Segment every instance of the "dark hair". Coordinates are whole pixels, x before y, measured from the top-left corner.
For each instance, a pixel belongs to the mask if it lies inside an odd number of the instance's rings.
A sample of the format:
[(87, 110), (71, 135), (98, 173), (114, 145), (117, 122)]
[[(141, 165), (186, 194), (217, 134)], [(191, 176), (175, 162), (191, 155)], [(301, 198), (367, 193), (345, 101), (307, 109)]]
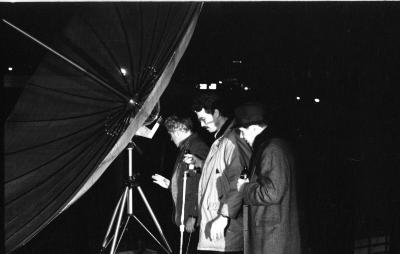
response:
[(233, 116), (232, 115), (232, 113), (225, 97), (219, 94), (215, 93), (205, 93), (200, 95), (194, 99), (192, 105), (192, 109), (197, 112), (202, 110), (202, 108), (204, 108), (206, 112), (206, 113), (213, 114), (215, 109), (219, 110), (221, 115), (227, 117)]
[(170, 115), (172, 116), (167, 117), (165, 121), (164, 120), (164, 125), (166, 128), (168, 132), (172, 132), (181, 129), (179, 130), (188, 131), (192, 131), (193, 127), (193, 123), (190, 117), (179, 117), (175, 115)]

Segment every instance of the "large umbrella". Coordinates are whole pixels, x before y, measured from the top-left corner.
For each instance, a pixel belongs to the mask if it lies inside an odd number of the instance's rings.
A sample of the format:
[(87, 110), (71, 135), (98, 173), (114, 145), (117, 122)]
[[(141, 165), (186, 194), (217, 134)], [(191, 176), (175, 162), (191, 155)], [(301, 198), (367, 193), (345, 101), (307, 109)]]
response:
[(90, 188), (125, 147), (146, 120), (168, 84), (175, 69), (187, 46), (196, 24), (201, 8), (201, 3), (103, 3), (94, 5), (85, 5), (80, 8), (63, 33), (49, 49), (53, 51), (46, 55), (33, 76), (25, 87), (14, 109), (5, 123), (5, 219), (6, 253), (10, 252), (27, 242)]

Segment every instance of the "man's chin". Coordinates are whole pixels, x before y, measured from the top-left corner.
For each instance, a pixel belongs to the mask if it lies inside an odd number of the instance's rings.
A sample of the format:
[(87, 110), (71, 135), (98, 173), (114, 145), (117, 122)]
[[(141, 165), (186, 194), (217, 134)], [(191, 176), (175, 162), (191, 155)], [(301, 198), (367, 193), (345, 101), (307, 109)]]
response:
[(218, 130), (213, 130), (209, 128), (206, 128), (206, 130), (212, 134), (216, 132)]

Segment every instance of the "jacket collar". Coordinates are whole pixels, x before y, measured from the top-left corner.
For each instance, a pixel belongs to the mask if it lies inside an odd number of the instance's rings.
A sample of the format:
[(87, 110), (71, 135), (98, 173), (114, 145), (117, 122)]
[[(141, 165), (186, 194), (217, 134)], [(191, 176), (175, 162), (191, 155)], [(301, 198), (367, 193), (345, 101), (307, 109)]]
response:
[(260, 146), (266, 143), (268, 144), (270, 141), (272, 137), (272, 135), (271, 130), (267, 126), (255, 139), (252, 147), (253, 149), (253, 151), (257, 151)]
[(217, 139), (224, 135), (225, 134), (232, 129), (234, 122), (232, 119), (227, 119), (227, 120), (220, 129), (216, 132), (214, 137), (216, 138), (214, 139)]

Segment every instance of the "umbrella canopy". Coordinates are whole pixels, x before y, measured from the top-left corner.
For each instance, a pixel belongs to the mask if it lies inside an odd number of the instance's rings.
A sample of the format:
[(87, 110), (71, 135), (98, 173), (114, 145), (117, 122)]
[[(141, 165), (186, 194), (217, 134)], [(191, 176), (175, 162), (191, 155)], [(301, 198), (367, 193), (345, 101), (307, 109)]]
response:
[(5, 124), (5, 217), (6, 251), (10, 252), (27, 242), (93, 185), (110, 164), (124, 148), (149, 116), (154, 106), (167, 86), (174, 71), (189, 42), (201, 9), (201, 3), (102, 3), (94, 5), (84, 5), (71, 20), (63, 33), (51, 47), (57, 52), (47, 54), (33, 76), (25, 87), (18, 102)]

